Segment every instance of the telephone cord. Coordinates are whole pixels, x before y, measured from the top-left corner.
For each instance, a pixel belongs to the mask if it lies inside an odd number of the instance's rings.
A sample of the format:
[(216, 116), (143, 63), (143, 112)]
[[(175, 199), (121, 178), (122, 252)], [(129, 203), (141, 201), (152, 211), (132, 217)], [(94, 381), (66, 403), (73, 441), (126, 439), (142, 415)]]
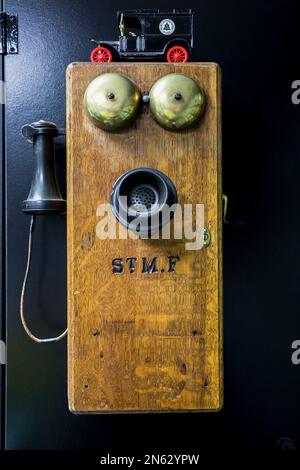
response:
[(63, 333), (56, 337), (48, 338), (40, 338), (34, 335), (29, 328), (25, 319), (24, 312), (24, 300), (27, 282), (28, 277), (31, 265), (32, 255), (33, 234), (36, 218), (35, 214), (31, 216), (29, 233), (27, 262), (25, 274), (22, 287), (20, 303), (20, 316), (22, 325), (28, 336), (34, 341), (38, 343), (50, 343), (59, 341), (64, 338), (67, 334), (68, 328)]

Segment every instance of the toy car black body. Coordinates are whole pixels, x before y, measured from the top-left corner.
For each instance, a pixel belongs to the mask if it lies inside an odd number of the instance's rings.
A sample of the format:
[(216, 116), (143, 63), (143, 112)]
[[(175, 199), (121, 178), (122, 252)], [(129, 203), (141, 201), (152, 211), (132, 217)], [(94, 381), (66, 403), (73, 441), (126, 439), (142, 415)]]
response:
[(120, 34), (118, 41), (99, 41), (91, 40), (98, 45), (91, 53), (91, 62), (109, 62), (120, 59), (144, 59), (164, 58), (169, 62), (187, 62), (192, 54), (193, 48), (193, 12), (190, 10), (178, 10), (162, 11), (158, 9), (151, 9), (147, 10), (125, 10), (117, 13), (117, 18)]

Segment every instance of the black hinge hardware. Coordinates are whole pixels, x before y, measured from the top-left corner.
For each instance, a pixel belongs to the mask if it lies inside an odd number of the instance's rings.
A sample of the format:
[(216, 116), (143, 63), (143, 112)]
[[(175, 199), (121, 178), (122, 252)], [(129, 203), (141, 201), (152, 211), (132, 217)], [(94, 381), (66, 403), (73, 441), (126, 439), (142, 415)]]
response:
[(0, 12), (0, 33), (1, 37), (0, 46), (0, 54), (18, 54), (18, 17), (15, 15), (10, 15), (4, 12)]

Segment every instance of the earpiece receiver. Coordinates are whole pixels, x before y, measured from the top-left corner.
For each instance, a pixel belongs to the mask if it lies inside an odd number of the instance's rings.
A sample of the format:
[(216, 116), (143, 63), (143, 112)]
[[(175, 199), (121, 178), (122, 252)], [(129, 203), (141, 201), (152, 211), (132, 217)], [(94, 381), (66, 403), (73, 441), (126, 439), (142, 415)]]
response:
[(84, 100), (86, 110), (89, 116), (96, 125), (107, 131), (115, 131), (124, 128), (135, 119), (140, 109), (142, 101), (141, 95), (135, 84), (129, 79), (123, 75), (116, 73), (103, 73), (92, 81), (86, 89)]
[(22, 131), (23, 136), (28, 142), (33, 144), (34, 173), (31, 186), (30, 192), (27, 199), (23, 203), (23, 212), (30, 214), (66, 213), (66, 201), (62, 198), (57, 182), (55, 166), (55, 161), (54, 138), (65, 134), (65, 130), (59, 130), (55, 124), (51, 122), (41, 120), (32, 124), (23, 126)]
[(189, 128), (195, 125), (199, 120), (204, 112), (205, 104), (205, 97), (203, 92), (195, 81), (186, 75), (173, 73), (164, 76), (157, 81), (153, 86), (150, 92), (150, 109), (157, 122), (163, 127), (168, 130), (177, 131)]
[(163, 226), (170, 221), (173, 215), (168, 209), (177, 204), (177, 191), (172, 181), (163, 173), (157, 170), (149, 168), (137, 168), (127, 172), (120, 177), (114, 185), (111, 197), (111, 204), (113, 212), (121, 224), (127, 228), (141, 235), (155, 234)]

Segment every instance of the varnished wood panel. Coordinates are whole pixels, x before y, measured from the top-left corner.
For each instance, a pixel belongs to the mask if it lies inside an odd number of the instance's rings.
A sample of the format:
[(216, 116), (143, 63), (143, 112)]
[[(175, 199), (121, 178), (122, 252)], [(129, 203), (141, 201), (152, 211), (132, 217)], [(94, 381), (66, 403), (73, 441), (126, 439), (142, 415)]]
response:
[[(222, 342), (222, 260), (220, 72), (217, 65), (208, 63), (168, 64), (113, 63), (100, 65), (74, 63), (67, 69), (68, 199), (68, 389), (70, 409), (75, 412), (178, 411), (217, 410), (222, 406), (223, 387)], [(185, 251), (185, 240), (100, 240), (96, 235), (96, 226), (100, 219), (95, 212), (100, 203), (108, 203), (113, 184), (124, 171), (142, 166), (156, 168), (169, 176), (176, 186), (180, 203), (203, 203), (205, 207), (205, 225), (210, 229), (212, 240), (210, 246), (199, 251)], [(201, 123), (191, 130), (177, 133), (166, 131), (154, 122), (146, 106), (132, 127), (116, 133), (108, 133), (96, 127), (85, 114), (83, 107), (84, 92), (90, 81), (100, 74), (108, 71), (122, 73), (136, 82), (142, 92), (148, 92), (156, 80), (168, 73), (177, 72), (186, 74), (194, 79), (204, 90), (207, 100), (206, 111)], [(117, 276), (112, 274), (112, 259), (117, 258), (137, 258), (158, 256), (160, 271), (165, 267), (165, 256), (180, 256), (175, 273), (161, 272), (151, 275), (142, 275), (139, 263), (136, 273)]]

